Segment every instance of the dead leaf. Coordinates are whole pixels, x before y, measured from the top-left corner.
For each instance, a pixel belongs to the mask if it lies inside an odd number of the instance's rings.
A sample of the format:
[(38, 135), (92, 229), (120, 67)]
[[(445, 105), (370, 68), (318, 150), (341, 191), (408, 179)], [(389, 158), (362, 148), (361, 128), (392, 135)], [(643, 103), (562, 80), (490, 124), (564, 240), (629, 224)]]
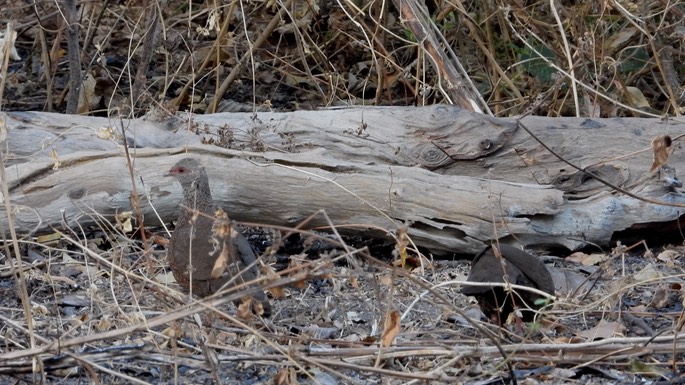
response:
[(653, 264), (650, 263), (641, 270), (634, 274), (634, 279), (638, 282), (655, 281), (662, 277), (662, 274), (655, 269)]
[(100, 332), (106, 331), (111, 329), (112, 327), (112, 322), (107, 318), (102, 318), (97, 322), (95, 324), (95, 329)]
[[(295, 271), (297, 275), (301, 275), (305, 277), (308, 277), (307, 273), (302, 271), (302, 266), (301, 259), (306, 257), (305, 253), (300, 255), (291, 257), (289, 265), (287, 270)], [(297, 289), (304, 289), (307, 285), (307, 278), (290, 283), (292, 284), (289, 285)], [(294, 278), (291, 274), (290, 276)]]
[(115, 218), (117, 223), (117, 227), (121, 229), (126, 233), (130, 233), (133, 229), (132, 223), (133, 211), (124, 211), (116, 214)]
[(167, 272), (160, 273), (155, 276), (155, 278), (159, 283), (167, 285), (176, 282), (172, 272), (171, 271), (167, 271)]
[(114, 139), (115, 137), (114, 133), (114, 129), (111, 127), (101, 127), (96, 134), (99, 139), (110, 140)]
[(263, 316), (264, 314), (264, 309), (263, 305), (261, 301), (252, 301), (253, 303), (252, 309), (253, 313), (259, 316)]
[(571, 337), (561, 336), (563, 337), (558, 337), (553, 340), (555, 344), (561, 344), (580, 343), (585, 342), (585, 339), (584, 339), (577, 337)]
[(404, 265), (405, 269), (412, 271), (420, 267), (421, 267), (421, 259), (417, 257), (412, 256), (408, 256), (405, 260), (405, 261)]
[(582, 264), (586, 266), (590, 266), (597, 265), (602, 262), (606, 261), (608, 258), (606, 254), (590, 254), (589, 256), (582, 261)]
[(148, 235), (152, 243), (166, 248), (167, 247), (169, 243), (169, 239), (165, 238), (161, 235), (157, 234), (149, 234), (148, 232), (147, 236)]
[(382, 333), (381, 340), (381, 347), (390, 347), (399, 333), (400, 329), (400, 320), (401, 313), (397, 310), (390, 310), (386, 315), (384, 325), (384, 329)]
[(575, 252), (565, 258), (566, 261), (571, 262), (578, 263), (580, 264), (585, 257), (588, 255), (582, 252)]
[(677, 251), (673, 250), (664, 250), (657, 256), (657, 260), (664, 262), (669, 267), (674, 267), (675, 265), (675, 259), (679, 258), (681, 254)]
[(589, 266), (596, 265), (607, 260), (608, 258), (606, 254), (586, 254), (582, 252), (576, 252), (565, 258), (567, 261), (579, 263), (585, 266)]
[(283, 287), (273, 287), (266, 290), (269, 292), (273, 298), (277, 299), (281, 299), (287, 297), (287, 295)]
[(283, 368), (273, 377), (271, 383), (275, 385), (289, 385), (293, 384), (291, 381), (293, 368)]
[[(17, 31), (12, 30), (8, 39), (5, 38), (5, 33), (0, 31), (0, 57), (4, 57), (4, 48), (9, 45), (9, 58), (15, 61), (22, 60), (15, 46), (15, 43), (17, 35)], [(5, 40), (10, 40), (7, 45)]]
[(626, 86), (626, 95), (629, 103), (635, 107), (642, 108), (649, 108), (650, 105), (646, 98), (640, 89), (636, 87), (630, 86)]
[(630, 372), (635, 373), (639, 373), (644, 375), (661, 376), (666, 377), (670, 375), (670, 372), (664, 368), (659, 367), (655, 365), (650, 365), (646, 363), (639, 361), (635, 360), (630, 363)]
[(618, 322), (610, 322), (602, 319), (596, 327), (583, 331), (576, 333), (577, 336), (585, 338), (589, 340), (594, 340), (610, 338), (616, 336), (620, 336), (621, 332), (624, 328), (622, 324)]
[(397, 230), (397, 242), (393, 251), (394, 258), (399, 258), (399, 262), (398, 260), (393, 261), (393, 266), (398, 266), (405, 267), (406, 261), (408, 256), (407, 251), (407, 247), (409, 243), (406, 227), (402, 227)]
[(180, 337), (181, 335), (181, 330), (179, 327), (175, 326), (170, 326), (163, 330), (161, 334), (167, 337), (172, 339), (176, 339)]
[(212, 229), (213, 235), (219, 238), (227, 238), (230, 236), (231, 230), (229, 219), (225, 211), (221, 209), (217, 209), (214, 215), (215, 217)]
[(548, 269), (553, 279), (557, 291), (563, 294), (567, 294), (577, 292), (582, 288), (582, 292), (586, 292), (592, 288), (592, 281), (588, 280), (587, 276), (572, 270), (559, 268), (552, 266), (548, 266)]
[(312, 325), (300, 328), (300, 335), (303, 337), (317, 339), (336, 339), (336, 333), (339, 332), (339, 329), (334, 327), (323, 327), (316, 325)]
[(617, 48), (621, 46), (628, 41), (638, 32), (636, 28), (632, 27), (623, 28), (619, 29), (618, 33), (616, 33), (610, 36), (605, 43), (607, 47), (611, 48), (612, 50)]
[(672, 144), (672, 139), (668, 134), (663, 136), (659, 136), (652, 140), (651, 144), (653, 151), (653, 162), (649, 172), (653, 172), (660, 168), (667, 163), (670, 153), (670, 148)]
[[(278, 280), (280, 277), (270, 265), (266, 264), (261, 264), (260, 269), (262, 275), (268, 277), (267, 282), (272, 282)], [(287, 294), (283, 287), (277, 286), (279, 287), (273, 287), (266, 290), (271, 294), (273, 298), (286, 298)]]
[(222, 209), (216, 209), (215, 216), (212, 226), (212, 233), (210, 238), (214, 249), (210, 253), (210, 255), (214, 255), (219, 252), (218, 256), (214, 263), (210, 276), (211, 279), (216, 279), (222, 276), (226, 271), (229, 265), (233, 260), (233, 244), (231, 241), (232, 233), (232, 228), (227, 215)]
[(379, 277), (379, 281), (381, 285), (387, 286), (391, 286), (393, 282), (393, 279), (391, 274), (384, 274)]
[(252, 298), (248, 297), (244, 297), (238, 307), (237, 314), (236, 312), (237, 317), (244, 319), (248, 319), (252, 318), (253, 313), (252, 310), (252, 305), (253, 303)]
[(222, 251), (214, 262), (214, 265), (210, 274), (210, 279), (218, 279), (226, 272), (230, 259), (230, 245), (227, 245), (224, 241)]
[(96, 95), (96, 88), (97, 82), (92, 74), (88, 73), (82, 82), (81, 87), (79, 91), (78, 108), (78, 113), (83, 114), (91, 111), (95, 109), (99, 106), (102, 96), (100, 95)]
[(416, 367), (420, 370), (423, 371), (427, 371), (432, 369), (436, 367), (436, 363), (437, 362), (432, 359), (421, 359), (416, 363)]
[(374, 336), (367, 336), (363, 338), (358, 341), (369, 346), (377, 342), (379, 340)]
[(43, 244), (52, 243), (61, 239), (61, 234), (57, 233), (50, 233), (52, 234), (48, 234), (42, 235), (37, 237), (36, 242), (39, 243)]
[(147, 319), (145, 315), (142, 311), (136, 311), (129, 313), (128, 318), (128, 319), (131, 325), (135, 324), (139, 324), (147, 322)]
[(651, 301), (648, 306), (653, 307), (657, 309), (663, 309), (668, 305), (669, 301), (669, 288), (665, 285), (658, 285)]
[(31, 302), (31, 309), (33, 316), (38, 315), (45, 316), (50, 315), (48, 308), (44, 305)]

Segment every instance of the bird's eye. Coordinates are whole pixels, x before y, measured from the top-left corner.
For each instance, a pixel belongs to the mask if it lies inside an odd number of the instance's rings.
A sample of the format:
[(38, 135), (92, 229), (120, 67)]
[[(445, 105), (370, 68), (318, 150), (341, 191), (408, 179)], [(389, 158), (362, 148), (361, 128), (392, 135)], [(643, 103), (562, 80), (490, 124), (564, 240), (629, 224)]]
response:
[(183, 173), (187, 172), (187, 169), (183, 167), (178, 167), (177, 170), (178, 173)]

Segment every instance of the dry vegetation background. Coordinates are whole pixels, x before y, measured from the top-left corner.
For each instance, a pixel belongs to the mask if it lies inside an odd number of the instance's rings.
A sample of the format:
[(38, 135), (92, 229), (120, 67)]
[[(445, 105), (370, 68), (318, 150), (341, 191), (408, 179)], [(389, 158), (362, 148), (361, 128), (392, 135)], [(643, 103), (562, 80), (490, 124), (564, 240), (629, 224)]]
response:
[[(567, 285), (534, 325), (497, 330), (485, 322), (480, 330), (465, 321), (464, 313), (478, 320), (478, 311), (458, 291), (469, 262), (435, 262), (417, 254), (402, 236), (393, 245), (365, 245), (363, 240), (307, 233), (288, 237), (289, 229), (256, 229), (250, 239), (261, 248), (264, 263), (276, 267), (281, 276), (265, 275), (265, 287), (288, 283), (285, 289), (271, 289), (275, 311), (272, 320), (236, 319), (228, 296), (197, 303), (178, 295), (166, 269), (163, 248), (104, 220), (101, 227), (20, 240), (23, 278), (31, 300), (17, 292), (14, 266), (4, 257), (0, 283), (0, 381), (16, 383), (184, 383), (319, 384), (510, 382), (512, 372), (524, 383), (596, 383), (679, 382), (682, 371), (682, 248), (670, 247), (653, 254), (640, 247), (550, 260)], [(1, 1), (2, 26), (12, 23), (17, 39), (2, 82), (3, 110), (37, 110), (135, 118), (157, 110), (211, 112), (313, 109), (337, 105), (419, 105), (450, 102), (502, 117), (527, 113), (554, 116), (670, 116), (683, 114), (684, 84), (685, 3), (677, 1), (438, 1), (412, 2), (304, 0), (268, 1)], [(386, 262), (402, 259), (404, 270), (373, 261), (375, 256)]]
[[(308, 109), (334, 105), (419, 105), (450, 102), (459, 104), (454, 92), (476, 99), (480, 109), (506, 117), (530, 111), (540, 115), (603, 117), (634, 115), (680, 115), (684, 97), (683, 78), (684, 9), (682, 2), (546, 1), (426, 1), (424, 5), (411, 2), (277, 1), (258, 2), (218, 1), (85, 1), (68, 8), (69, 3), (5, 1), (1, 10), (4, 21), (12, 21), (18, 34), (15, 45), (21, 60), (11, 61), (5, 87), (4, 109), (65, 111), (71, 66), (79, 65), (85, 79), (78, 111), (104, 115), (139, 115), (155, 107), (206, 112), (271, 108), (281, 110)], [(67, 49), (70, 35), (66, 20), (73, 20), (78, 27), (74, 54)]]

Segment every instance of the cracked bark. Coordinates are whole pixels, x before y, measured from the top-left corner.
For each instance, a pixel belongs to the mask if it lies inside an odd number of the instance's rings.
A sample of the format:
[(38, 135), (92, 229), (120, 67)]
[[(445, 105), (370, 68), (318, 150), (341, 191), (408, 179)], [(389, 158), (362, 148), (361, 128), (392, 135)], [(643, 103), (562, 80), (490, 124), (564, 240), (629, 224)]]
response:
[[(190, 122), (182, 115), (124, 121), (127, 138), (117, 137), (119, 122), (105, 119), (30, 112), (8, 113), (8, 182), (19, 229), (23, 234), (49, 231), (49, 225), (60, 225), (63, 211), (69, 225), (94, 226), (100, 214), (111, 220), (115, 213), (130, 210), (131, 185), (121, 145), (126, 142), (135, 156), (136, 175), (147, 224), (158, 224), (153, 205), (164, 222), (173, 219), (181, 194), (180, 187), (163, 173), (187, 153), (201, 159), (209, 174), (216, 200), (236, 221), (293, 226), (321, 208), (343, 232), (385, 237), (405, 224), (415, 243), (437, 254), (474, 253), (493, 240), (529, 246), (580, 248), (591, 242), (608, 246), (615, 233), (648, 223), (667, 224), (679, 220), (679, 208), (648, 204), (618, 193), (577, 172), (547, 152), (523, 130), (517, 130), (513, 120), (496, 119), (444, 105), (417, 108), (381, 107), (257, 114), (240, 113), (193, 116)], [(528, 117), (523, 122), (559, 154), (582, 167), (588, 167), (613, 183), (652, 199), (684, 203), (683, 195), (648, 172), (651, 162), (650, 141), (657, 135), (669, 134), (675, 138), (685, 128), (685, 124), (651, 119), (594, 119)], [(677, 149), (668, 163), (677, 170), (685, 166)], [(320, 215), (311, 226), (327, 225)], [(6, 214), (0, 211), (0, 220), (6, 221)]]

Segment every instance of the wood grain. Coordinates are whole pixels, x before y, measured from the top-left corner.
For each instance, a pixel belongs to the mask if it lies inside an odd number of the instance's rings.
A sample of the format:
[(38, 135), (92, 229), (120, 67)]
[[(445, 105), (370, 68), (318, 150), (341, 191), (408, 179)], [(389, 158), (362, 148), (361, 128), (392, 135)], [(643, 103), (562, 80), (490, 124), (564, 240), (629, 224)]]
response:
[[(373, 107), (257, 114), (239, 113), (189, 116), (181, 115), (123, 121), (33, 112), (7, 113), (8, 182), (18, 230), (25, 234), (49, 231), (49, 225), (60, 225), (63, 217), (69, 225), (91, 226), (119, 212), (130, 210), (131, 185), (122, 146), (126, 142), (134, 155), (137, 191), (144, 192), (144, 213), (148, 225), (172, 220), (180, 200), (180, 187), (163, 173), (186, 153), (200, 158), (207, 168), (216, 200), (235, 220), (290, 226), (323, 209), (337, 226), (342, 226), (343, 232), (387, 237), (400, 226), (409, 226), (409, 233), (416, 244), (437, 253), (474, 253), (494, 239), (531, 246), (579, 248), (590, 242), (607, 245), (613, 234), (639, 223), (665, 223), (679, 218), (679, 208), (648, 204), (614, 192), (558, 160), (510, 120), (496, 119), (444, 105), (417, 108)], [(652, 161), (651, 140), (660, 134), (675, 137), (685, 129), (682, 123), (649, 119), (594, 119), (528, 117), (523, 122), (558, 153), (581, 167), (589, 167), (612, 182), (645, 197), (683, 203), (683, 194), (669, 187), (648, 171)], [(668, 162), (677, 170), (685, 167), (679, 148), (680, 141), (674, 140), (674, 151)], [(321, 215), (311, 225), (326, 226)], [(1, 211), (0, 219), (7, 222), (6, 213)]]

